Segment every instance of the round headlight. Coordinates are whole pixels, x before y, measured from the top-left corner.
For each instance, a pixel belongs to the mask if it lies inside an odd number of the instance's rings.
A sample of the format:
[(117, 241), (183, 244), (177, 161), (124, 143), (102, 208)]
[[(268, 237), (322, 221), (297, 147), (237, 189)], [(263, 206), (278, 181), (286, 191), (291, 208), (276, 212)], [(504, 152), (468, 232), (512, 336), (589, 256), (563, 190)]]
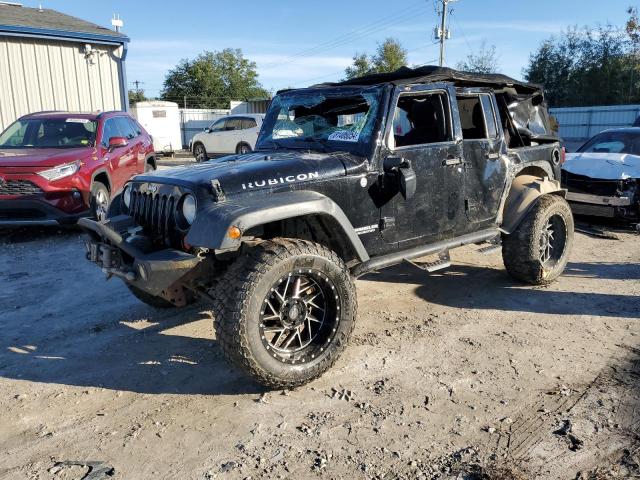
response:
[(122, 195), (123, 202), (126, 208), (128, 209), (130, 205), (131, 197), (131, 189), (128, 185), (124, 187), (124, 189)]
[(186, 222), (190, 225), (192, 224), (195, 218), (196, 214), (196, 201), (194, 196), (190, 194), (186, 194), (182, 201), (182, 215)]

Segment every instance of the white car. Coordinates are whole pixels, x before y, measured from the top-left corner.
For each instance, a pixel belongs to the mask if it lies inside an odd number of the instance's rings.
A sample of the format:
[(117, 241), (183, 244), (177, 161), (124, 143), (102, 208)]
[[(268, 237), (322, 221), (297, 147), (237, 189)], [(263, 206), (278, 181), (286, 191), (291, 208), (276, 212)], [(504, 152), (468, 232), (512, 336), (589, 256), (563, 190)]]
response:
[(228, 116), (217, 120), (202, 132), (195, 135), (191, 142), (191, 150), (197, 162), (207, 161), (210, 156), (220, 154), (244, 154), (250, 152), (254, 149), (265, 114), (243, 114)]

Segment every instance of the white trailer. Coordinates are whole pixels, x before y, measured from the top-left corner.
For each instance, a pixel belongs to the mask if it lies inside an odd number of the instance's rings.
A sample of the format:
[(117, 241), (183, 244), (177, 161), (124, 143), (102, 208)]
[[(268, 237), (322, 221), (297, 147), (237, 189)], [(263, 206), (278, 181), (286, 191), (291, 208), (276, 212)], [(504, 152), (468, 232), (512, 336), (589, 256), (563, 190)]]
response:
[(172, 154), (176, 151), (182, 149), (182, 142), (180, 128), (180, 115), (177, 103), (164, 101), (145, 101), (143, 102), (138, 102), (131, 109), (131, 113), (153, 138), (154, 149), (157, 153)]

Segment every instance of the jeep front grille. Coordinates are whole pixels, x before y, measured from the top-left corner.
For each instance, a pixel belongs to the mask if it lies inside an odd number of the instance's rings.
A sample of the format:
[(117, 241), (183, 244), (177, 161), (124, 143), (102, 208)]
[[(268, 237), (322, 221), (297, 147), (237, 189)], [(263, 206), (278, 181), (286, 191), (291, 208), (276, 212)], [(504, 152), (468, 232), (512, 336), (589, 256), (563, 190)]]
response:
[(176, 206), (178, 198), (174, 195), (160, 192), (154, 193), (133, 190), (131, 195), (129, 215), (133, 217), (138, 224), (144, 227), (146, 232), (152, 236), (155, 240), (160, 241), (169, 246), (173, 244), (174, 237), (176, 232)]
[(8, 180), (5, 182), (0, 182), (0, 195), (15, 195), (19, 196), (28, 195), (36, 195), (44, 192), (35, 184), (27, 180)]

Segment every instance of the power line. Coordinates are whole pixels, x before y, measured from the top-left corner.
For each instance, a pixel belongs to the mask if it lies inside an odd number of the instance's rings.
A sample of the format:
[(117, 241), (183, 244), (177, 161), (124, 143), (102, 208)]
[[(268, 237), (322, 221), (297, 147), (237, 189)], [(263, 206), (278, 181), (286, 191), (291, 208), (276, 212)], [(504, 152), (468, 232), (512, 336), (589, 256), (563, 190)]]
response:
[(310, 57), (320, 52), (332, 49), (378, 32), (384, 28), (404, 21), (415, 17), (415, 15), (425, 8), (423, 2), (414, 4), (391, 15), (339, 36), (333, 39), (304, 50), (292, 55), (282, 62), (273, 62), (262, 66), (261, 68), (266, 69), (289, 64), (295, 62), (301, 58)]

